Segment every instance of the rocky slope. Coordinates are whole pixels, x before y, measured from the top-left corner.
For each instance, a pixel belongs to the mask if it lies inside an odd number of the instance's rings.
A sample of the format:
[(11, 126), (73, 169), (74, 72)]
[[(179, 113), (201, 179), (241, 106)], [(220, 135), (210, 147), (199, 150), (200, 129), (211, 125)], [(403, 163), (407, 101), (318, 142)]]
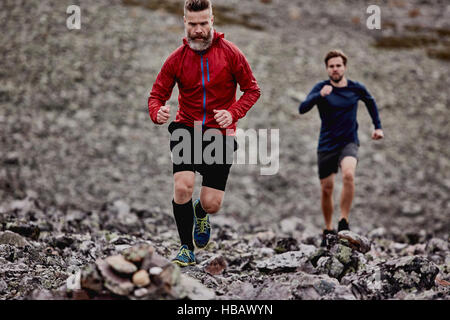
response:
[[(280, 170), (276, 176), (260, 176), (260, 166), (233, 165), (221, 214), (213, 218), (215, 248), (197, 253), (200, 265), (182, 271), (213, 290), (218, 298), (265, 298), (275, 284), (280, 288), (280, 299), (299, 298), (405, 298), (448, 299), (448, 268), (450, 161), (448, 144), (449, 66), (445, 53), (449, 45), (448, 4), (444, 1), (389, 1), (382, 6), (382, 30), (369, 30), (365, 26), (367, 3), (360, 1), (303, 1), (215, 0), (216, 28), (238, 45), (248, 58), (262, 91), (262, 98), (239, 124), (240, 128), (280, 129)], [(183, 27), (176, 1), (156, 1), (146, 0), (81, 2), (81, 30), (69, 31), (66, 27), (68, 1), (7, 1), (0, 2), (0, 22), (3, 32), (0, 42), (0, 212), (2, 227), (0, 258), (0, 296), (7, 299), (22, 299), (35, 289), (58, 289), (72, 276), (98, 259), (117, 254), (126, 246), (148, 241), (162, 257), (170, 258), (176, 250), (176, 232), (171, 214), (172, 179), (166, 126), (154, 126), (148, 117), (146, 103), (150, 88), (164, 60), (181, 42)], [(356, 181), (357, 189), (351, 217), (352, 230), (368, 239), (372, 247), (366, 254), (352, 248), (350, 265), (339, 260), (340, 252), (350, 252), (339, 242), (316, 261), (311, 257), (316, 250), (323, 222), (318, 203), (318, 187), (315, 150), (320, 123), (316, 111), (300, 117), (296, 107), (317, 81), (325, 78), (322, 58), (329, 48), (341, 47), (349, 56), (349, 78), (364, 82), (378, 102), (386, 139), (376, 143), (370, 141), (370, 119), (362, 105), (359, 114), (361, 149)], [(294, 255), (285, 259), (287, 267), (274, 271), (267, 267), (266, 259), (276, 259), (279, 240)], [(227, 265), (223, 274), (211, 276), (202, 270), (215, 255), (223, 258)], [(176, 88), (169, 103), (175, 116), (177, 101)], [(367, 285), (376, 276), (386, 281), (383, 285)]]
[(321, 299), (448, 299), (450, 292), (449, 256), (448, 239), (442, 239), (426, 234), (389, 234), (382, 228), (373, 230), (367, 237), (348, 231), (341, 231), (338, 236), (329, 236), (329, 247), (319, 248), (320, 236), (305, 238), (303, 231), (307, 226), (297, 219), (282, 220), (279, 225), (281, 232), (277, 234), (271, 229), (263, 229), (247, 224), (240, 225), (231, 219), (221, 218), (213, 219), (213, 240), (206, 249), (196, 251), (197, 265), (180, 270), (168, 261), (177, 253), (178, 245), (174, 234), (172, 217), (165, 213), (134, 208), (121, 201), (105, 204), (101, 210), (87, 212), (72, 210), (65, 212), (53, 207), (44, 207), (32, 196), (1, 208), (3, 220), (0, 236), (0, 297), (4, 299), (236, 299), (256, 300)]

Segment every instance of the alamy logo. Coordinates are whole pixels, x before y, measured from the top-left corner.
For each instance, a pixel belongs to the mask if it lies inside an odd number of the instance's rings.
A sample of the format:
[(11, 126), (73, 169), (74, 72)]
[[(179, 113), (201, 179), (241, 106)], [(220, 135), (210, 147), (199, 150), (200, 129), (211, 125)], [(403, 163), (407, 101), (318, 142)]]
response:
[[(260, 129), (257, 131), (253, 129), (244, 130), (240, 129), (236, 129), (236, 136), (233, 135), (233, 130), (227, 130), (224, 136), (220, 130), (212, 128), (202, 131), (202, 122), (196, 120), (192, 134), (188, 129), (180, 128), (174, 130), (171, 135), (171, 141), (176, 143), (173, 147), (171, 153), (172, 160), (174, 164), (238, 164), (244, 164), (257, 165), (259, 159), (259, 164), (264, 165), (260, 169), (261, 175), (275, 175), (279, 169), (279, 129), (270, 129), (270, 144), (268, 138), (269, 130), (265, 129)], [(235, 138), (238, 146), (235, 158)]]
[(368, 17), (366, 24), (367, 28), (371, 30), (377, 29), (381, 29), (381, 10), (379, 6), (375, 5), (370, 5), (367, 9), (367, 13), (372, 15)]
[(66, 13), (71, 15), (67, 18), (66, 23), (66, 25), (69, 30), (80, 30), (81, 28), (81, 10), (79, 6), (75, 5), (71, 5), (67, 7)]

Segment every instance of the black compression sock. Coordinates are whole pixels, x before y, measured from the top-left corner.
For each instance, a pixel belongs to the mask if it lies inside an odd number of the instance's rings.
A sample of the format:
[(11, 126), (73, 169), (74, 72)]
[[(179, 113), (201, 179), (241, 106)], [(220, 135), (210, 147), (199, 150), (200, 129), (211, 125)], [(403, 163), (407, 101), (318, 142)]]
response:
[(181, 243), (181, 245), (187, 245), (192, 252), (194, 249), (192, 234), (193, 228), (193, 212), (192, 199), (185, 204), (177, 204), (172, 200), (173, 207), (173, 211), (178, 231)]
[(196, 207), (195, 212), (197, 218), (204, 218), (207, 214), (207, 213), (203, 208), (200, 201), (199, 202)]

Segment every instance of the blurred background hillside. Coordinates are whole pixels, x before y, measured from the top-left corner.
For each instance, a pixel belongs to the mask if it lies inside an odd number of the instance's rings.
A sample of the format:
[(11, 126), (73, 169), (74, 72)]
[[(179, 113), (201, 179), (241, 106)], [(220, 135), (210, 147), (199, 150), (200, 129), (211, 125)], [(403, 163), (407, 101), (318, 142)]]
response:
[[(385, 140), (374, 142), (370, 139), (373, 127), (365, 106), (361, 102), (358, 117), (361, 148), (356, 180), (357, 188), (351, 216), (353, 231), (367, 232), (375, 228), (427, 233), (448, 237), (450, 209), (449, 87), (450, 57), (450, 6), (447, 1), (384, 1), (214, 0), (215, 29), (223, 33), (245, 53), (262, 90), (262, 97), (237, 126), (243, 129), (280, 129), (280, 166), (277, 176), (261, 176), (259, 166), (233, 165), (221, 214), (225, 219), (278, 229), (280, 219), (295, 219), (307, 227), (304, 233), (317, 234), (322, 227), (316, 159), (316, 151), (320, 122), (316, 109), (300, 117), (297, 107), (317, 81), (326, 79), (323, 57), (329, 49), (340, 48), (349, 56), (348, 77), (365, 84), (377, 101), (385, 134)], [(147, 99), (153, 83), (166, 57), (180, 45), (185, 32), (182, 21), (183, 0), (122, 0), (77, 1), (81, 11), (81, 30), (67, 30), (67, 7), (74, 2), (63, 0), (2, 0), (0, 4), (0, 162), (0, 210), (10, 201), (32, 195), (46, 205), (64, 209), (77, 208), (88, 211), (115, 200), (121, 200), (136, 208), (145, 208), (170, 215), (173, 185), (167, 126), (155, 126), (148, 116)], [(372, 3), (381, 7), (382, 30), (369, 30), (366, 26), (367, 8)], [(176, 112), (178, 91), (175, 87), (170, 102), (173, 119)], [(340, 179), (338, 175), (335, 221), (338, 217)]]

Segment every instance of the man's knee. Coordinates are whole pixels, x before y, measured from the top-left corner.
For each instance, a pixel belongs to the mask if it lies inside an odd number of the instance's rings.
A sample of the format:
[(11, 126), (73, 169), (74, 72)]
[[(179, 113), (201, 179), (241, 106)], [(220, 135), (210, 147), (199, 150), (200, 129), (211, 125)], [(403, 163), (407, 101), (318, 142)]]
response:
[(331, 178), (327, 178), (320, 181), (320, 186), (322, 190), (322, 195), (326, 197), (330, 197), (333, 193), (334, 183), (332, 179)]
[(216, 213), (220, 210), (222, 201), (222, 199), (218, 197), (203, 197), (205, 198), (201, 199), (201, 204), (203, 208), (207, 213), (212, 214)]
[(322, 195), (326, 197), (330, 197), (332, 195), (333, 191), (334, 185), (333, 181), (321, 181), (321, 187)]
[(192, 197), (193, 192), (194, 188), (194, 183), (184, 180), (180, 180), (175, 182), (174, 193), (175, 202), (183, 204), (190, 200)]
[(353, 170), (344, 170), (343, 173), (343, 183), (346, 184), (354, 184), (354, 174)]

